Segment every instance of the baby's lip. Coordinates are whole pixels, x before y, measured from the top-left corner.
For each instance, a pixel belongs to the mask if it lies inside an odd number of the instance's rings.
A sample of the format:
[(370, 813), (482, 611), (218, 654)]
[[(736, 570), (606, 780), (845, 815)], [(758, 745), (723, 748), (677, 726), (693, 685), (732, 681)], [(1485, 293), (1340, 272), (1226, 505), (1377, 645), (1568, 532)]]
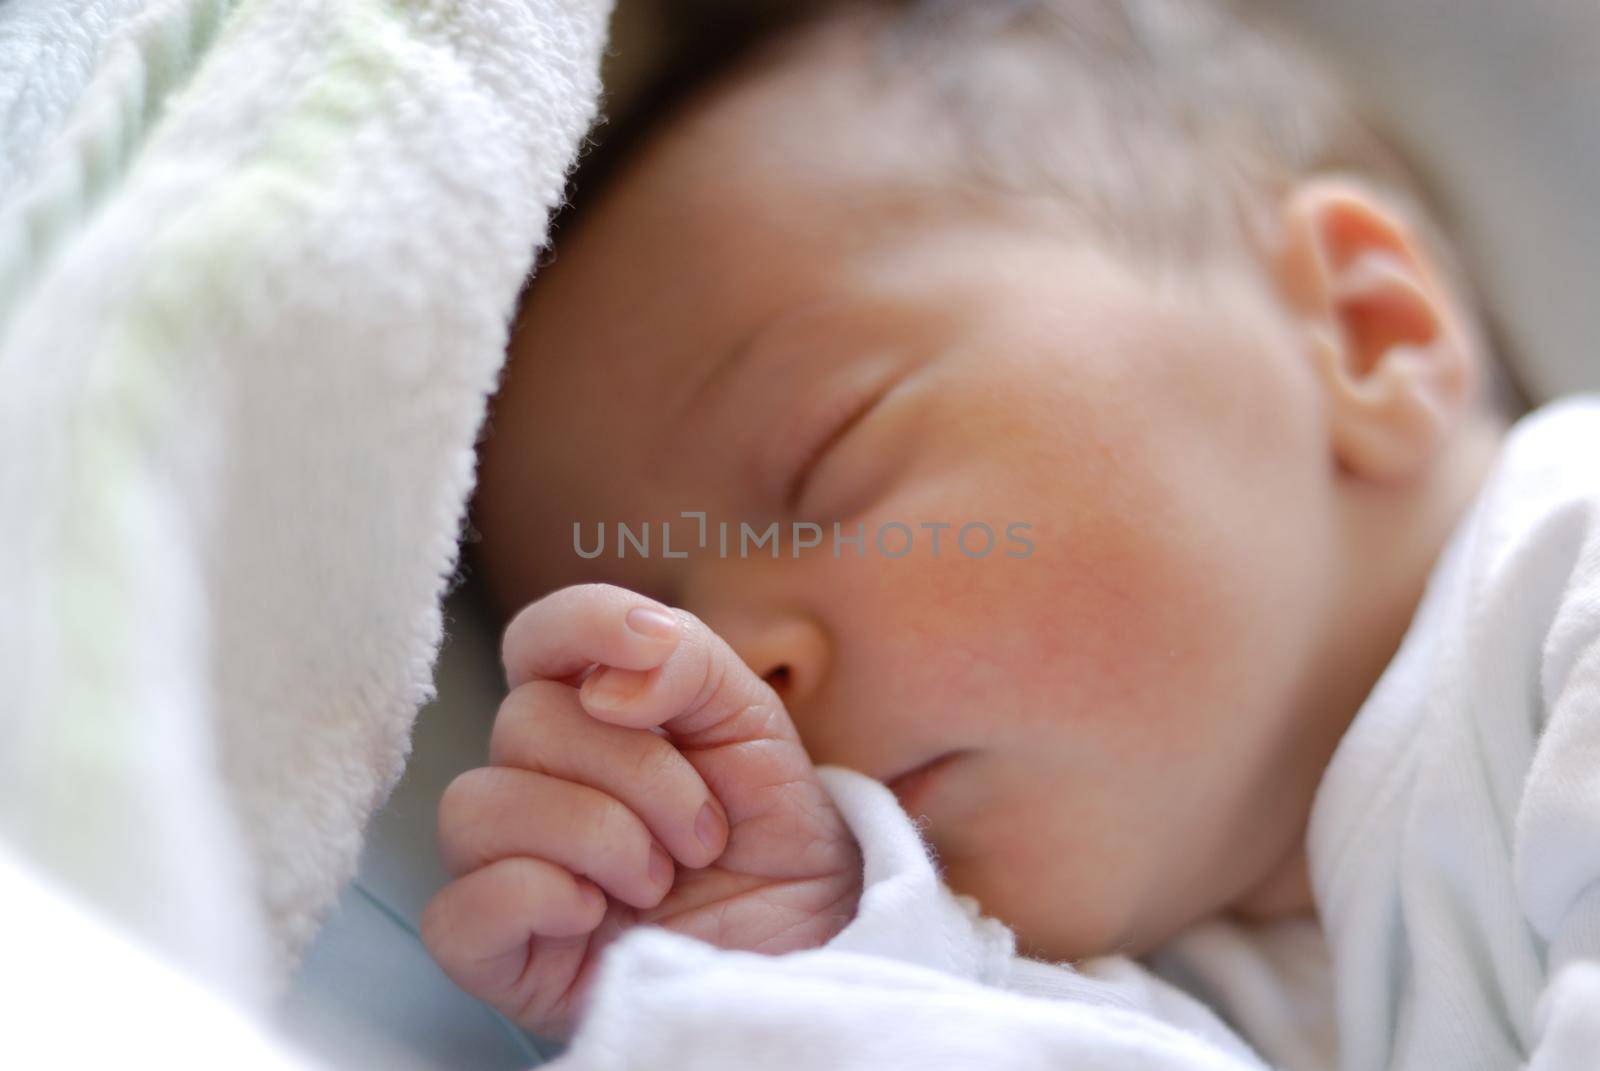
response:
[(903, 807), (909, 810), (933, 779), (953, 761), (968, 753), (963, 748), (940, 753), (888, 779), (884, 783), (896, 796)]

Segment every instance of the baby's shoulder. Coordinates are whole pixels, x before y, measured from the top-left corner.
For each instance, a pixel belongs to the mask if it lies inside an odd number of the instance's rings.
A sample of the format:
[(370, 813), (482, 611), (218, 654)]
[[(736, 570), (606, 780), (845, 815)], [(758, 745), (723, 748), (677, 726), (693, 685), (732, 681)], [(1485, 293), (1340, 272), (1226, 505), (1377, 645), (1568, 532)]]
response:
[(1466, 580), (1476, 592), (1471, 611), (1487, 618), (1484, 624), (1554, 635), (1582, 627), (1600, 611), (1600, 395), (1576, 395), (1539, 408), (1518, 421), (1507, 434), (1497, 459), (1457, 537), (1467, 543), (1468, 567)]

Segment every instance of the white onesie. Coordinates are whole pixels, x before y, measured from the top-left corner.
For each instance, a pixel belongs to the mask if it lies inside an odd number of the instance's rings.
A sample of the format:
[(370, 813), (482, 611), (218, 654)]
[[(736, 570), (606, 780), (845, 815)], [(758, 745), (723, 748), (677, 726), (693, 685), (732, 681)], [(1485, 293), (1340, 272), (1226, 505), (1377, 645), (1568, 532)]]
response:
[(1314, 802), (1308, 842), (1314, 888), (1334, 967), (1342, 1067), (1350, 1071), (1573, 1067), (1600, 1068), (1600, 397), (1585, 395), (1547, 406), (1515, 425), (1476, 503), (1440, 556), (1409, 632), (1333, 756)]

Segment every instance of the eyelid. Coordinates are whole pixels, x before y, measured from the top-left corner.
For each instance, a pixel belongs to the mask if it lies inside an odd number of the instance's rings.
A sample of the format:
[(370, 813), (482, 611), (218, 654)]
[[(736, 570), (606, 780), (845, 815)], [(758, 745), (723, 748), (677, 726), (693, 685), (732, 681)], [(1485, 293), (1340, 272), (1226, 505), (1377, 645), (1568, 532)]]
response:
[(843, 413), (818, 424), (824, 433), (814, 439), (801, 457), (800, 463), (792, 468), (792, 474), (787, 483), (783, 500), (785, 510), (791, 515), (795, 512), (815, 468), (834, 446), (872, 412), (898, 381), (893, 376), (885, 378), (841, 407)]

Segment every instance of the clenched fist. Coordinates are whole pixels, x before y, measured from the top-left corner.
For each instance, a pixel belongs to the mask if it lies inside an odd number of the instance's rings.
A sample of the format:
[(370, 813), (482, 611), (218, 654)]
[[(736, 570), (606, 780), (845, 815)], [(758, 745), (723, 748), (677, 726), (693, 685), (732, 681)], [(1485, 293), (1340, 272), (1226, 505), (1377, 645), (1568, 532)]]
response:
[(602, 950), (631, 926), (654, 924), (730, 949), (777, 953), (821, 946), (853, 919), (863, 883), (860, 850), (819, 780), (778, 695), (697, 618), (618, 587), (595, 584), (558, 590), (524, 609), (506, 630), (503, 654), (511, 690), (498, 712), (491, 738), (489, 766), (464, 773), (445, 790), (439, 814), (441, 852), (453, 878), (424, 911), (420, 929), (427, 949), (456, 983), (539, 1036), (566, 1041), (576, 1027)]

